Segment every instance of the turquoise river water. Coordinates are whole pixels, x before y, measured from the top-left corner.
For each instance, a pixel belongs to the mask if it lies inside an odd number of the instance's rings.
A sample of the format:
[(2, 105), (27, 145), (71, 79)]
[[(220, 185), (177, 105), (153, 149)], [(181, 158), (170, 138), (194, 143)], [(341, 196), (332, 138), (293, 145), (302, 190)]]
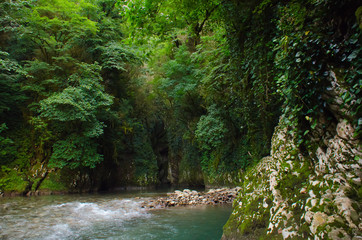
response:
[(142, 240), (155, 239), (160, 240), (164, 239), (177, 240), (205, 240), (220, 239), (222, 234), (222, 228), (231, 213), (231, 205), (213, 206), (196, 206), (167, 208), (169, 209), (147, 210), (141, 208), (142, 202), (148, 198), (163, 195), (158, 193), (133, 192), (133, 193), (94, 194), (80, 195), (64, 195), (27, 197), (0, 198), (0, 239), (99, 239)]

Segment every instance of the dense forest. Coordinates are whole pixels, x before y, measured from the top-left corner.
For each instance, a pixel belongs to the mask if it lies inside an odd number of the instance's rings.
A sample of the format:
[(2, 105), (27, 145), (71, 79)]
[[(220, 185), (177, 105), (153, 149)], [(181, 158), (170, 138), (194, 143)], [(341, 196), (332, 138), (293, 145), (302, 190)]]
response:
[(325, 97), (325, 91), (330, 88), (333, 73), (343, 80), (340, 107), (349, 109), (342, 114), (356, 129), (355, 137), (360, 140), (362, 123), (361, 102), (362, 77), (361, 46), (362, 8), (357, 0), (251, 0), (36, 0), (1, 0), (0, 8), (0, 192), (15, 192), (26, 194), (38, 191), (98, 191), (130, 186), (190, 185), (194, 186), (237, 185), (246, 169), (253, 166), (270, 152), (272, 134), (281, 116), (297, 138), (297, 147), (307, 154), (320, 114), (333, 118), (327, 107), (329, 99)]

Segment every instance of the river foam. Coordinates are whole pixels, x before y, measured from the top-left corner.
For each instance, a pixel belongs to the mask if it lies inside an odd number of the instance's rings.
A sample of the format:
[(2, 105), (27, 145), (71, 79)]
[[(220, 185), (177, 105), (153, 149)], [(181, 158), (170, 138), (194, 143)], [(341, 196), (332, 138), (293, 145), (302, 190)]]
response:
[(208, 205), (193, 206), (148, 210), (142, 207), (145, 201), (167, 195), (157, 193), (130, 193), (96, 194), (67, 195), (4, 198), (0, 198), (0, 239), (59, 240), (96, 240), (100, 239), (115, 240), (138, 240), (142, 239), (153, 240), (183, 240), (187, 239), (200, 240), (217, 240), (221, 238), (222, 228), (231, 212), (231, 205), (212, 206)]
[(45, 205), (37, 207), (33, 204), (22, 206), (15, 206), (3, 215), (0, 216), (0, 229), (1, 227), (0, 239), (77, 239), (81, 238), (83, 231), (93, 231), (98, 228), (111, 225), (120, 228), (126, 220), (128, 222), (133, 219), (138, 218), (148, 218), (150, 215), (146, 210), (141, 208), (141, 204), (139, 200), (133, 199), (114, 199), (98, 200), (91, 202), (85, 202), (77, 201), (55, 204)]

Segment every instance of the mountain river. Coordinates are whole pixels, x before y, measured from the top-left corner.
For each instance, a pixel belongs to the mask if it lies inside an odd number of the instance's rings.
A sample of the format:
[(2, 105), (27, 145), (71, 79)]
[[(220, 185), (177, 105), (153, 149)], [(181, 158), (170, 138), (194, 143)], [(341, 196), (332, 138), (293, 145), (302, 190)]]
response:
[(164, 209), (148, 210), (141, 208), (142, 202), (148, 198), (166, 195), (161, 193), (137, 192), (124, 192), (122, 193), (100, 194), (64, 195), (0, 198), (0, 239), (99, 239), (142, 240), (154, 239), (161, 240), (165, 239), (174, 240), (205, 240), (220, 239), (222, 234), (222, 228), (231, 213), (231, 205), (213, 206), (199, 206), (177, 207)]

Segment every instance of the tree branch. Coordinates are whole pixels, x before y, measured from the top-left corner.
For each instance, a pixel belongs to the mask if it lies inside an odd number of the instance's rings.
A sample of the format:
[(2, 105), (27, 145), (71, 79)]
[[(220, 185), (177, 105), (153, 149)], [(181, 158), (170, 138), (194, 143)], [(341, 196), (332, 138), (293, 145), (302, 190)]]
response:
[(199, 34), (202, 30), (206, 22), (210, 17), (213, 12), (222, 4), (226, 1), (225, 0), (216, 5), (212, 8), (210, 10), (206, 9), (205, 17), (201, 24), (200, 25), (198, 24), (195, 30), (196, 30), (197, 35), (199, 35)]

